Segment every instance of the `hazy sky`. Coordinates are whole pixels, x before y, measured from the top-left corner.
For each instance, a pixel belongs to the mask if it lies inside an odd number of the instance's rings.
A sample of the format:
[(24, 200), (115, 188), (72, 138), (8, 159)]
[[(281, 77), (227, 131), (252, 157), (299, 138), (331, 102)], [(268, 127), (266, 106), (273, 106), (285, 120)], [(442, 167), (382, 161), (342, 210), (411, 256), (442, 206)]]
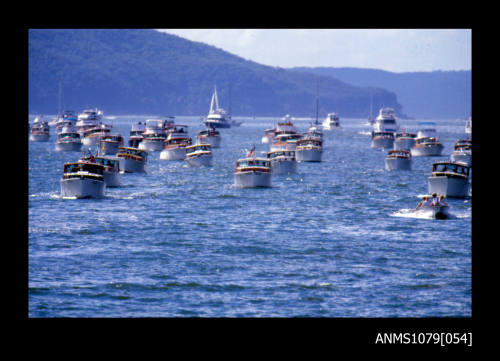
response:
[(189, 40), (202, 42), (219, 48), (241, 57), (261, 64), (286, 68), (298, 66), (319, 67), (352, 67), (380, 69), (395, 72), (446, 70), (471, 70), (471, 29), (160, 29), (163, 31), (180, 36)]

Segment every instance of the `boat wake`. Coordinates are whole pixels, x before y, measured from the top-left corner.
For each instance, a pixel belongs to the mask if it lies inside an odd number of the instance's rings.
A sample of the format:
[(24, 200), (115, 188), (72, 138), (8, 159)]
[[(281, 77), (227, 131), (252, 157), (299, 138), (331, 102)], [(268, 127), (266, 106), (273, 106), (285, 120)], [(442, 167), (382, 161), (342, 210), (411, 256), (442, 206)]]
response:
[[(419, 219), (435, 219), (432, 212), (430, 212), (423, 210), (416, 211), (413, 209), (402, 209), (390, 214), (389, 215), (393, 217), (414, 218)], [(449, 219), (464, 218), (462, 217), (458, 217), (455, 215), (450, 213), (448, 219)]]

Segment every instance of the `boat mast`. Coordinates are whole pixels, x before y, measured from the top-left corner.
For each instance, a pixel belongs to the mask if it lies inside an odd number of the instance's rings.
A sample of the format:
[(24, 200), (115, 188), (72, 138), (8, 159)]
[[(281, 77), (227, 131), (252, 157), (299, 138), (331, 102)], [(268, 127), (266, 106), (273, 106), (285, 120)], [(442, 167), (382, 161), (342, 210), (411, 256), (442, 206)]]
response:
[(316, 78), (316, 114), (315, 125), (319, 124), (318, 123), (318, 114), (319, 108), (318, 110), (319, 106), (317, 105), (319, 105), (318, 88), (318, 81)]
[(58, 93), (58, 115), (61, 115), (62, 113), (61, 102), (62, 92), (62, 88), (61, 81), (59, 78), (58, 86), (59, 90)]

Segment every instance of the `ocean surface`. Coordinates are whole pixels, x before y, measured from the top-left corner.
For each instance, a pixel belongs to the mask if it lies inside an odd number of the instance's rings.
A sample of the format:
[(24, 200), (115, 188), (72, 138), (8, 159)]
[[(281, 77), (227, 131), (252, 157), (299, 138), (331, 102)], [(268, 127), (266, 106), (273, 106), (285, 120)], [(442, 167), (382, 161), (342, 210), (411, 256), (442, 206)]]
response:
[[(64, 199), (59, 195), (63, 163), (78, 160), (80, 152), (55, 152), (56, 134), (52, 126), (50, 142), (29, 143), (28, 222), (28, 317), (35, 317), (366, 317), (471, 317), (471, 225), (472, 199), (447, 199), (453, 218), (445, 220), (435, 220), (416, 215), (412, 210), (426, 192), (433, 161), (449, 159), (455, 141), (465, 137), (463, 120), (436, 120), (438, 134), (445, 147), (441, 157), (417, 157), (413, 159), (413, 171), (387, 171), (383, 168), (386, 151), (370, 149), (370, 127), (361, 119), (341, 119), (342, 130), (325, 131), (323, 161), (319, 163), (299, 163), (299, 174), (272, 177), (273, 188), (239, 189), (233, 186), (234, 163), (255, 144), (257, 153), (268, 150), (268, 145), (260, 143), (265, 130), (281, 119), (277, 118), (237, 118), (245, 121), (240, 127), (221, 129), (222, 146), (213, 150), (214, 159), (212, 168), (189, 168), (184, 161), (159, 161), (159, 152), (150, 154), (147, 174), (124, 174), (122, 188), (108, 188), (104, 199)], [(111, 116), (103, 119), (127, 139), (132, 124), (153, 116)], [(202, 125), (199, 117), (176, 117), (176, 123), (188, 125), (193, 141)], [(402, 127), (416, 131), (418, 120), (398, 120)], [(301, 119), (293, 121), (301, 133), (307, 131), (309, 120)]]

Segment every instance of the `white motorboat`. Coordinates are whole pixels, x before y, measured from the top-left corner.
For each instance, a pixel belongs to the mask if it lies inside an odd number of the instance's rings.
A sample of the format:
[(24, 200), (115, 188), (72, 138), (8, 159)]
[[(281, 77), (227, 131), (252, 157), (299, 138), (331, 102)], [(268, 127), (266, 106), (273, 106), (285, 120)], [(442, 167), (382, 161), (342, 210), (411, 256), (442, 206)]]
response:
[(234, 183), (236, 187), (246, 188), (259, 187), (272, 187), (272, 176), (271, 167), (269, 159), (250, 156), (242, 159), (237, 160), (234, 172)]
[(388, 155), (385, 159), (385, 169), (389, 171), (394, 170), (411, 170), (412, 166), (411, 152), (406, 150), (389, 150)]
[(145, 124), (139, 121), (137, 124), (132, 125), (130, 133), (129, 132), (128, 146), (134, 148), (138, 148), (139, 144), (143, 139), (143, 134), (146, 128)]
[(75, 126), (77, 121), (77, 117), (75, 113), (73, 111), (67, 110), (66, 110), (57, 118), (56, 123), (56, 132), (58, 133), (62, 131), (64, 127), (69, 126)]
[(393, 108), (386, 107), (379, 110), (379, 114), (375, 120), (375, 122), (373, 125), (373, 132), (390, 132), (394, 133), (399, 130), (399, 126), (396, 119), (395, 112)]
[(142, 141), (139, 143), (138, 148), (149, 152), (160, 151), (162, 150), (164, 145), (164, 141), (168, 138), (164, 128), (164, 121), (156, 119), (147, 119), (146, 122), (146, 126), (145, 130), (142, 135), (143, 137)]
[(43, 115), (35, 118), (30, 130), (30, 136), (29, 140), (32, 142), (45, 142), (49, 140), (50, 136), (50, 128), (48, 124), (48, 121), (43, 119)]
[(123, 137), (119, 134), (108, 134), (101, 137), (99, 142), (99, 146), (100, 154), (105, 155), (113, 155), (117, 153), (120, 147), (124, 146), (124, 141)]
[(446, 205), (443, 204), (439, 205), (422, 205), (419, 207), (417, 206), (416, 212), (425, 215), (430, 218), (439, 219), (446, 219), (450, 218), (449, 207), (450, 209), (449, 205)]
[(297, 173), (297, 163), (295, 155), (295, 151), (279, 150), (276, 151), (268, 152), (266, 157), (270, 160), (271, 170), (273, 175), (283, 175), (293, 174)]
[(99, 142), (101, 138), (111, 133), (111, 127), (105, 124), (101, 124), (92, 128), (90, 128), (84, 131), (82, 141), (83, 145), (88, 146), (99, 145)]
[(327, 130), (331, 130), (340, 128), (340, 123), (338, 114), (334, 112), (335, 113), (329, 113), (322, 123), (323, 127), (323, 129)]
[(116, 157), (120, 159), (120, 170), (127, 173), (137, 172), (141, 173), (146, 171), (146, 167), (148, 152), (137, 148), (127, 147), (121, 147), (116, 155)]
[(472, 140), (468, 139), (463, 140), (459, 140), (455, 143), (453, 152), (450, 157), (450, 160), (454, 162), (461, 162), (465, 163), (469, 166), (472, 166)]
[(167, 139), (178, 138), (190, 138), (189, 135), (188, 130), (188, 126), (186, 125), (175, 124), (167, 129)]
[(471, 116), (467, 119), (465, 127), (465, 132), (466, 134), (470, 134), (472, 137), (472, 118)]
[(297, 129), (293, 124), (291, 120), (291, 116), (287, 113), (275, 127), (266, 129), (265, 134), (260, 141), (264, 144), (267, 144), (273, 141), (273, 140), (277, 135), (286, 134), (297, 134)]
[(54, 148), (58, 151), (80, 151), (82, 146), (80, 135), (72, 125), (67, 125), (61, 129), (57, 136), (56, 147)]
[(178, 138), (172, 138), (165, 140), (162, 151), (161, 151), (159, 159), (162, 160), (184, 160), (186, 156), (186, 147), (191, 146), (192, 144), (192, 138), (180, 137)]
[(428, 179), (428, 190), (430, 194), (434, 193), (441, 194), (447, 197), (466, 198), (469, 194), (469, 178), (470, 168), (466, 163), (447, 161), (442, 161), (433, 163), (432, 174)]
[(231, 115), (224, 109), (219, 107), (219, 105), (216, 87), (214, 87), (214, 92), (212, 96), (209, 113), (205, 120), (203, 122), (207, 127), (224, 128), (231, 128)]
[(104, 168), (101, 164), (82, 161), (64, 164), (63, 176), (60, 182), (61, 186), (61, 197), (82, 198), (103, 198), (106, 187), (103, 176)]
[(309, 128), (305, 136), (313, 138), (317, 138), (323, 141), (323, 136), (322, 125), (313, 123)]
[(85, 131), (91, 128), (98, 126), (101, 122), (103, 113), (96, 108), (94, 109), (87, 109), (78, 115), (76, 125), (77, 130), (80, 134), (82, 136)]
[(186, 147), (186, 154), (185, 159), (188, 164), (193, 167), (206, 166), (213, 166), (213, 156), (211, 150), (211, 144), (197, 144)]
[(270, 151), (283, 150), (295, 150), (296, 148), (297, 141), (303, 137), (299, 134), (296, 133), (292, 134), (280, 134), (274, 137), (273, 142), (270, 147)]
[(303, 137), (296, 142), (295, 155), (297, 162), (321, 162), (322, 158), (322, 140), (318, 138), (310, 137)]
[(212, 148), (216, 148), (220, 147), (221, 139), (220, 132), (218, 131), (214, 128), (208, 128), (199, 131), (196, 138), (196, 144), (210, 144)]
[(403, 129), (401, 132), (397, 132), (395, 135), (393, 147), (394, 147), (394, 150), (404, 150), (411, 151), (411, 148), (414, 146), (417, 135), (416, 133), (407, 132)]
[(414, 146), (411, 149), (412, 156), (440, 156), (444, 147), (437, 136), (437, 133), (435, 127), (436, 123), (432, 122), (420, 122), (419, 125), (424, 127), (418, 131)]
[(371, 148), (382, 149), (393, 149), (394, 145), (394, 132), (378, 132), (372, 131), (372, 135)]

